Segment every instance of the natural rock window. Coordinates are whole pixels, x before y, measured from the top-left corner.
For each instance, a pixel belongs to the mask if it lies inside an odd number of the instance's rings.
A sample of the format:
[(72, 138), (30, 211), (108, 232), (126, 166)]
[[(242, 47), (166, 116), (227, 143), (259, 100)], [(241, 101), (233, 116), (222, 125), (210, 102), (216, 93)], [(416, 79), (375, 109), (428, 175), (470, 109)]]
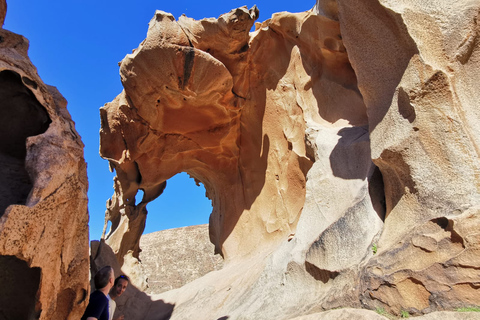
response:
[[(141, 251), (139, 256), (148, 280), (148, 288), (144, 291), (150, 294), (156, 294), (182, 286), (202, 276), (211, 271), (221, 269), (224, 260), (218, 255), (214, 255), (214, 247), (209, 238), (208, 224), (209, 216), (212, 210), (211, 202), (205, 195), (206, 191), (202, 183), (195, 181), (185, 173), (180, 173), (168, 180), (167, 185), (162, 195), (148, 205), (149, 212), (145, 230), (140, 240), (140, 247)], [(170, 221), (168, 225), (164, 225), (164, 221)]]
[[(184, 227), (193, 225), (208, 224), (209, 218), (212, 211), (212, 207), (211, 200), (207, 198), (204, 185), (200, 182), (196, 181), (185, 173), (180, 173), (167, 180), (167, 186), (161, 195), (147, 205), (148, 213), (144, 235), (161, 230)], [(137, 204), (142, 201), (143, 191), (139, 190), (136, 197)]]

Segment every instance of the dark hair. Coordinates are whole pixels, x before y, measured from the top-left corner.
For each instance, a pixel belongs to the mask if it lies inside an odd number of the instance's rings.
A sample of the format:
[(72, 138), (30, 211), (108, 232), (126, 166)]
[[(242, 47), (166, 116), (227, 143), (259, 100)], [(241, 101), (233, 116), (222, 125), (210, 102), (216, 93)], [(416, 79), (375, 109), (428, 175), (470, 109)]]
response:
[(113, 274), (113, 268), (110, 266), (105, 266), (98, 271), (95, 276), (94, 279), (96, 289), (102, 289), (108, 285), (110, 279)]
[(115, 280), (114, 285), (115, 287), (118, 283), (120, 279), (123, 279), (127, 281), (128, 282), (129, 282), (129, 278), (125, 275), (122, 275), (118, 276)]

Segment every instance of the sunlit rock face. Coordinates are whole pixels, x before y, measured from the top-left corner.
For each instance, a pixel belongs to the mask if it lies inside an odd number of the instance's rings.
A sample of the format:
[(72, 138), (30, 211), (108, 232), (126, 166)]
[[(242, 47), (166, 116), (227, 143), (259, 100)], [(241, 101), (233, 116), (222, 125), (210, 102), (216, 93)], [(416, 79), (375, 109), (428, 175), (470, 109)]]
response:
[(214, 249), (212, 244), (209, 240), (208, 225), (195, 225), (186, 227), (164, 230), (142, 235), (140, 245), (142, 250), (139, 256), (146, 276), (148, 279), (148, 288), (144, 291), (149, 294), (156, 294), (181, 287), (186, 284), (206, 274), (211, 271), (221, 269), (223, 265), (223, 259), (218, 255), (214, 255)]
[[(88, 299), (89, 258), (88, 245), (87, 179), (85, 162), (83, 158), (83, 145), (66, 108), (66, 101), (55, 88), (44, 84), (27, 56), (28, 42), (24, 37), (0, 28), (0, 283), (0, 314), (2, 319), (80, 319)], [(0, 25), (2, 25), (6, 6), (5, 1), (0, 1)]]
[[(278, 13), (249, 32), (258, 15), (257, 8), (238, 8), (215, 19), (193, 20), (183, 16), (176, 21), (171, 15), (158, 10), (150, 23), (146, 40), (122, 61), (120, 69), (124, 91), (102, 109), (101, 152), (117, 174), (106, 214), (113, 227), (106, 240), (120, 261), (138, 258), (139, 240), (145, 224), (147, 204), (162, 193), (166, 180), (183, 170), (204, 184), (213, 205), (209, 228), (211, 241), (226, 260), (224, 267), (178, 289), (154, 296), (150, 310), (127, 314), (137, 319), (157, 319), (166, 304), (173, 306), (172, 320), (197, 318), (208, 319), (288, 319), (339, 307), (383, 308), (388, 312), (418, 314), (480, 304), (478, 285), (480, 261), (478, 231), (479, 200), (479, 99), (475, 92), (479, 82), (478, 1), (440, 2), (433, 6), (415, 1), (324, 2), (319, 0), (311, 11), (300, 13)], [(134, 199), (139, 189), (144, 191), (143, 199)]]
[(476, 305), (480, 303), (478, 280), (480, 263), (478, 233), (480, 172), (479, 163), (480, 121), (478, 87), (480, 80), (479, 66), (480, 50), (478, 17), (480, 6), (479, 1), (437, 1), (434, 5), (413, 1), (382, 1), (366, 4), (338, 2), (338, 11), (344, 43), (358, 79), (358, 86), (366, 104), (369, 121), (371, 156), (383, 175), (386, 205), (386, 218), (378, 244), (378, 254), (368, 261), (362, 272), (362, 288), (360, 292), (364, 306), (373, 307), (381, 303), (397, 314), (401, 310), (419, 313), (455, 308), (463, 304)]

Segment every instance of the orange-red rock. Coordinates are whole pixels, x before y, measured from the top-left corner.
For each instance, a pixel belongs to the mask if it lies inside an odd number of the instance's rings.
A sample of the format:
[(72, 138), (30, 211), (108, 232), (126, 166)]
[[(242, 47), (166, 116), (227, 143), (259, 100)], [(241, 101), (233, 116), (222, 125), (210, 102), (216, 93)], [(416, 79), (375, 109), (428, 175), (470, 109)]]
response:
[[(27, 55), (28, 41), (22, 36), (0, 28), (0, 283), (0, 317), (6, 319), (80, 319), (88, 301), (88, 284), (89, 272), (87, 191), (88, 185), (85, 162), (83, 156), (83, 143), (66, 108), (66, 101), (55, 88), (43, 83)], [(6, 6), (5, 1), (0, 1), (0, 26), (2, 25)]]

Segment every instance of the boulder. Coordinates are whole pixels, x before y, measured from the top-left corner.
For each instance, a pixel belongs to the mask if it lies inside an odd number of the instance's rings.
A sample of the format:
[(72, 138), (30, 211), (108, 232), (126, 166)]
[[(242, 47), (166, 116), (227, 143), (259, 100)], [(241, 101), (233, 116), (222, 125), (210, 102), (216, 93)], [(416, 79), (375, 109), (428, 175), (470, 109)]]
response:
[(139, 257), (144, 270), (145, 275), (148, 279), (148, 288), (144, 291), (150, 295), (161, 293), (173, 289), (179, 288), (188, 283), (212, 271), (221, 269), (223, 265), (223, 259), (218, 255), (214, 255), (214, 247), (209, 238), (208, 229), (208, 225), (198, 225), (186, 227), (164, 230), (142, 235), (140, 242), (140, 246), (142, 250)]

